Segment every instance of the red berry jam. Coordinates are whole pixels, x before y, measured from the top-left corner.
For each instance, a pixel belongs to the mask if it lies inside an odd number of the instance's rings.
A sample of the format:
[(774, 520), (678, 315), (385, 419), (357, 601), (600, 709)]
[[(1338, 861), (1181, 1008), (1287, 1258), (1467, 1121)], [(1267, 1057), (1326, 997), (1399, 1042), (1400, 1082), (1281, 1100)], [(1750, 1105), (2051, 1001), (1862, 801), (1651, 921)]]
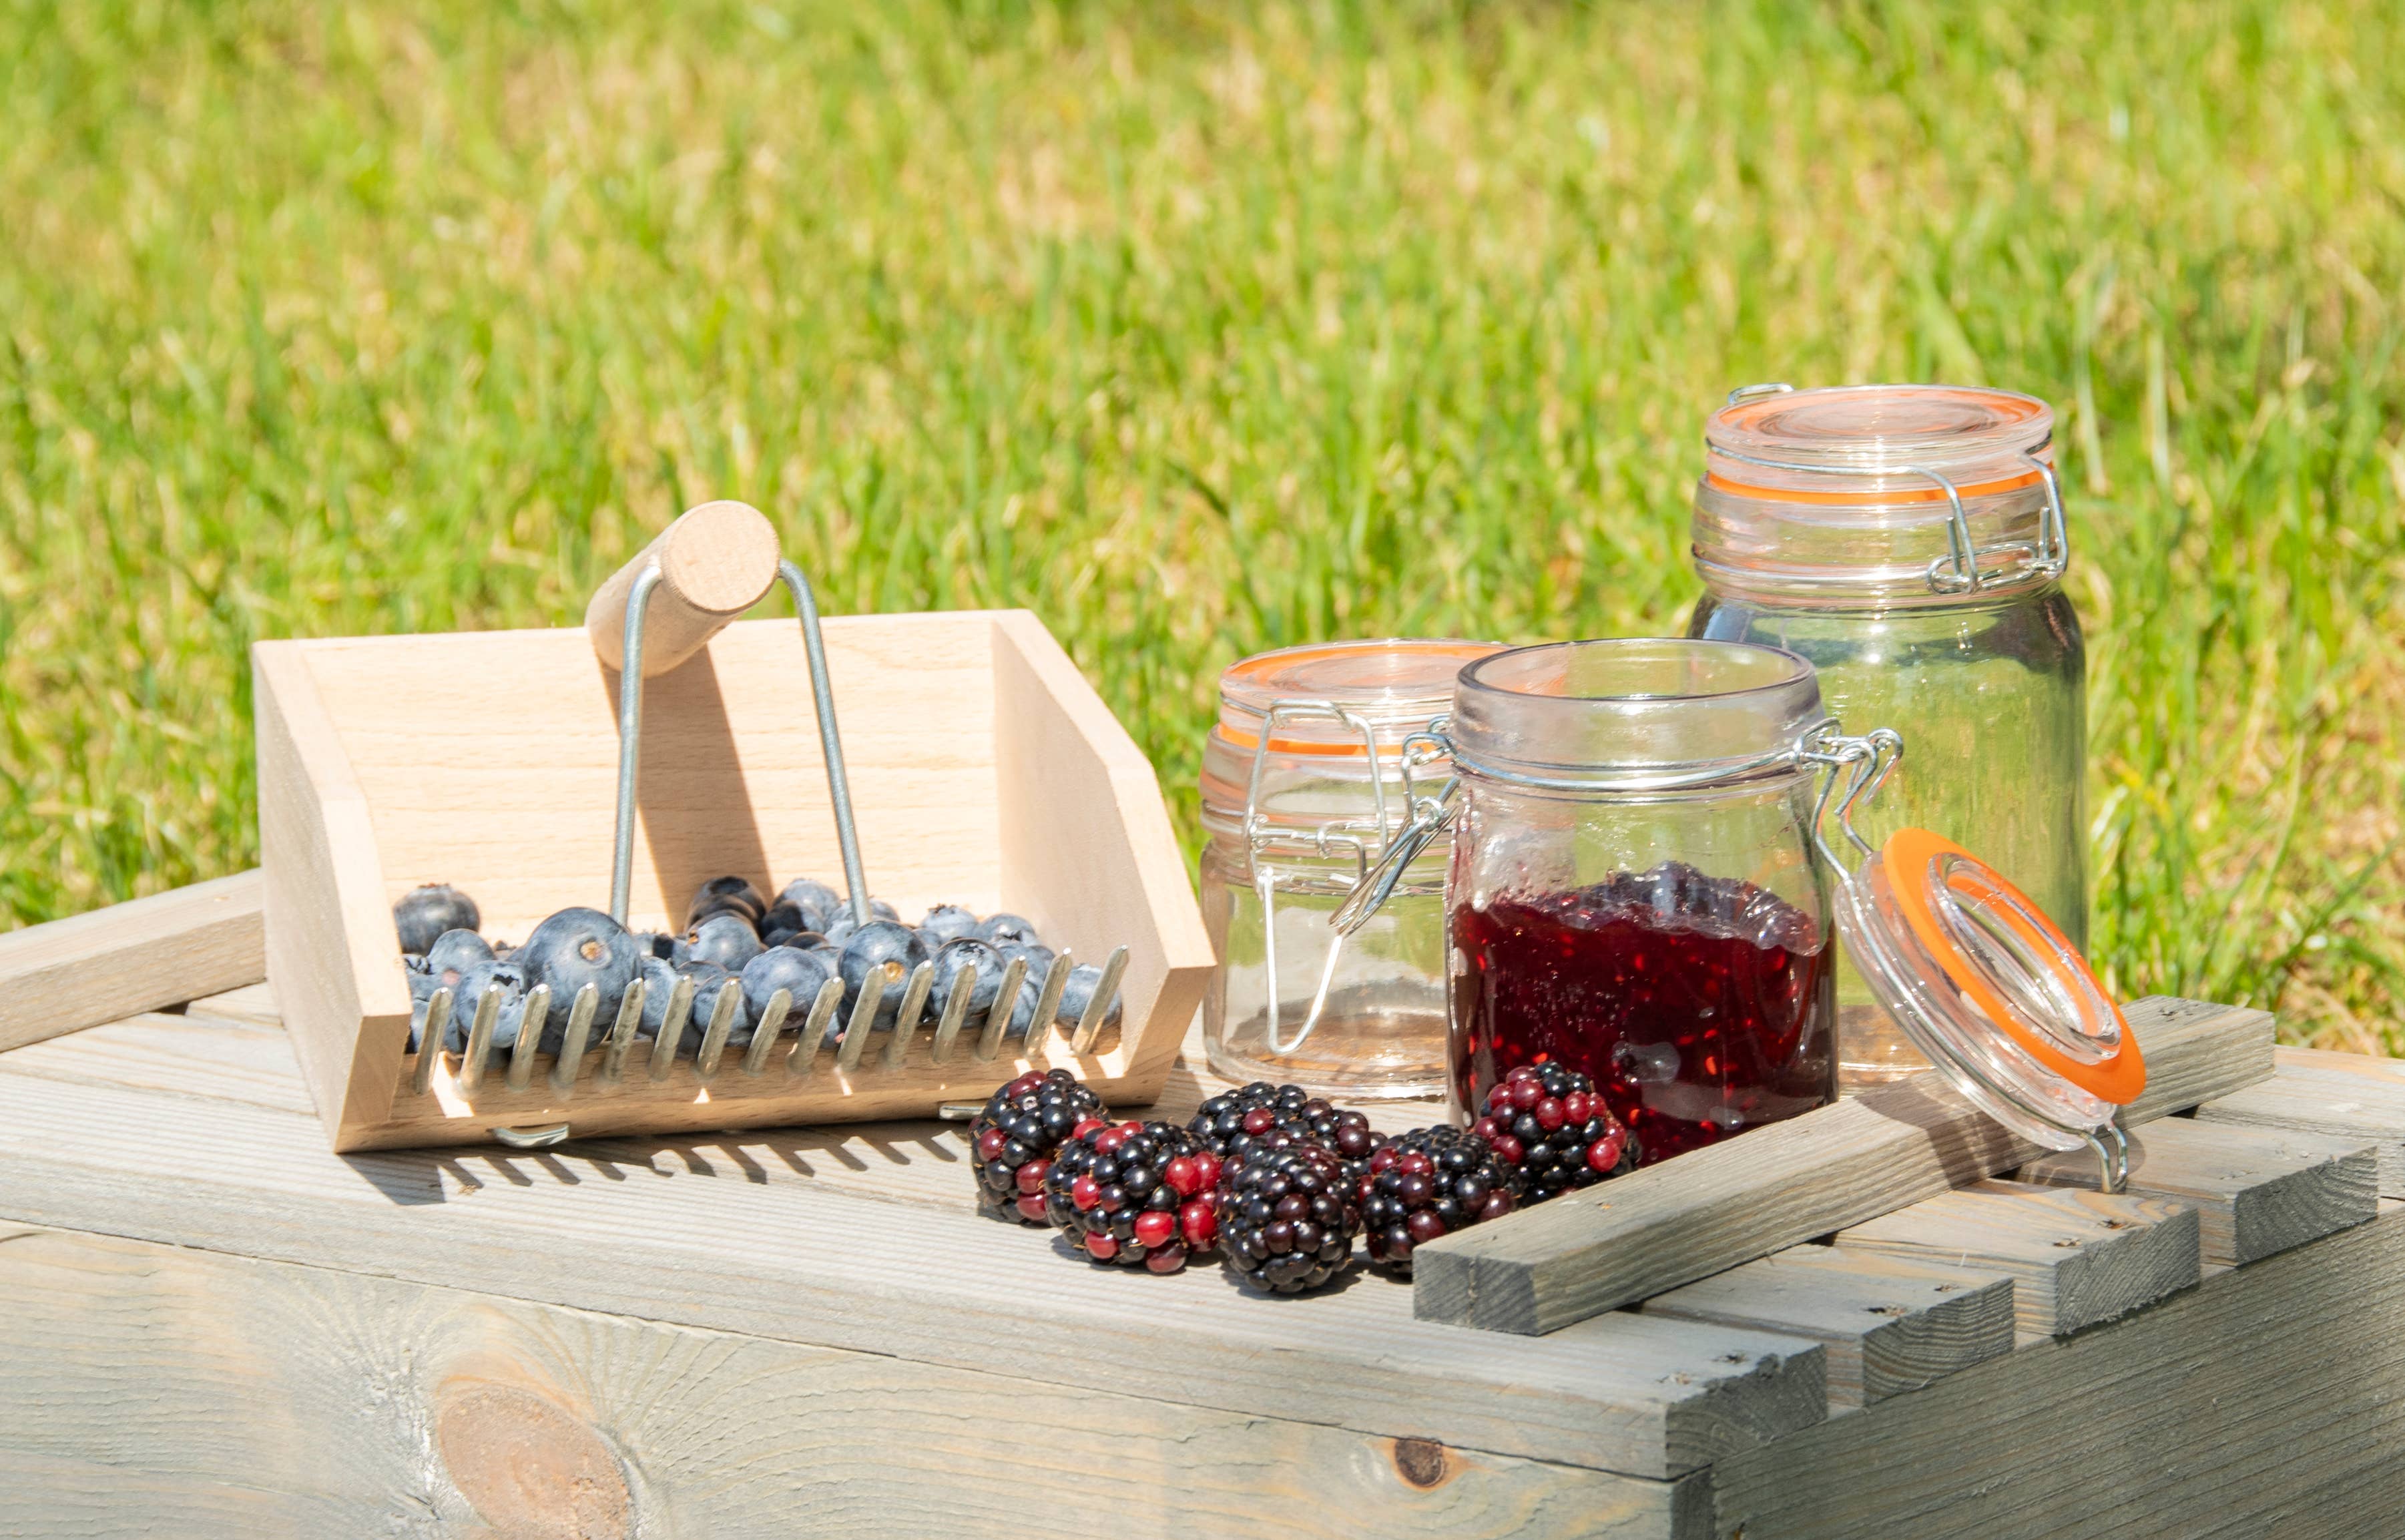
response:
[(1540, 896), (1508, 894), (1452, 911), (1452, 935), (1460, 956), (1454, 981), (1455, 1074), (1461, 1105), (1477, 1109), (1508, 1070), (1524, 1064), (1557, 1062), (1591, 1077), (1612, 1112), (1634, 1132), (1646, 1165), (1826, 1103), (1835, 1093), (1834, 947), (1810, 917), (1752, 883), (1709, 877), (1682, 864), (1667, 863), (1645, 873), (1624, 873), (1588, 887)]

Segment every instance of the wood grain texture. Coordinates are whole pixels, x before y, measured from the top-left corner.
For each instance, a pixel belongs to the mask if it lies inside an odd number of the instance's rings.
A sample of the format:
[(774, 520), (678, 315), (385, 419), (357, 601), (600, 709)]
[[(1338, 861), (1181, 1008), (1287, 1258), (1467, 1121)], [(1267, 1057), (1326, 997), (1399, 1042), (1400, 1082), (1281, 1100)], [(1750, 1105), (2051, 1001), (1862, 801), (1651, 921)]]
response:
[(2395, 1452), (2405, 1441), (2405, 1211), (2387, 1211), (2375, 1221), (2229, 1272), (2113, 1325), (2065, 1338), (2045, 1338), (1928, 1387), (1729, 1458), (1714, 1466), (1715, 1533), (1726, 1540), (2363, 1540), (2399, 1533)]
[(2012, 1277), (2017, 1324), (2025, 1332), (2062, 1335), (2129, 1314), (2199, 1281), (2201, 1275), (2200, 1224), (2194, 1208), (2164, 1199), (1989, 1180), (1921, 1202), (1836, 1234), (1837, 1247)]
[(1826, 1350), (1831, 1406), (1857, 1408), (1907, 1392), (2014, 1349), (2015, 1320), (2012, 1279), (1828, 1246), (1799, 1246), (1645, 1301), (1644, 1313), (1751, 1327), (1819, 1340)]
[[(312, 1118), (274, 1101), (297, 1092), (292, 1068), (260, 1072), (256, 1028), (161, 1016), (129, 1026), (160, 1059), (144, 1076), (167, 1081), (175, 1054), (212, 1067), (175, 1090), (110, 1083), (130, 1048), (123, 1036), (77, 1035), (0, 1058), (0, 1216), (789, 1341), (1081, 1387), (1105, 1366), (1112, 1388), (1132, 1395), (1663, 1479), (1826, 1416), (1824, 1353), (1819, 1343), (1756, 1331), (1613, 1313), (1539, 1343), (1470, 1335), (1412, 1319), (1408, 1288), (1367, 1273), (1312, 1297), (1263, 1301), (1214, 1267), (1168, 1278), (1077, 1263), (1052, 1234), (979, 1217), (957, 1133), (925, 1124), (583, 1144), (540, 1152), (439, 1150), (333, 1154)], [(232, 1086), (251, 1075), (266, 1083), (245, 1095)]]
[[(2374, 1147), (2359, 1140), (2266, 1127), (2217, 1124), (2168, 1117), (2132, 1134), (2129, 1193), (2186, 1202), (2199, 1214), (2204, 1259), (2208, 1264), (2243, 1265), (2373, 1217), (2378, 1200)], [(2075, 1155), (2046, 1155), (2023, 1167), (2018, 1177), (2024, 1182), (2091, 1188), (2097, 1184), (2096, 1159), (2085, 1151)]]
[(535, 1536), (891, 1537), (1020, 1533), (1035, 1500), (1046, 1532), (1260, 1536), (1350, 1533), (1459, 1537), (1578, 1533), (1624, 1540), (1688, 1540), (1709, 1530), (1709, 1477), (1667, 1483), (1145, 1398), (1104, 1382), (1076, 1387), (484, 1296), (451, 1289), (78, 1234), (35, 1230), (0, 1245), (0, 1465), (8, 1534), (29, 1537), (143, 1533), (197, 1537), (470, 1533)]
[[(616, 781), (615, 689), (581, 630), (329, 640), (260, 645), (261, 822), (273, 848), (292, 853), (294, 901), (269, 905), (270, 954), (288, 1023), (316, 1088), (343, 1149), (488, 1141), (491, 1127), (564, 1123), (596, 1135), (922, 1115), (939, 1102), (985, 1092), (1026, 1064), (1068, 1065), (1123, 1100), (1157, 1095), (1214, 960), (1155, 776), (1087, 683), (1034, 618), (1017, 612), (830, 618), (823, 626), (866, 867), (874, 892), (912, 915), (939, 901), (1030, 914), (1051, 941), (1096, 962), (1127, 944), (1126, 1020), (1080, 1058), (1057, 1031), (1028, 1059), (977, 1065), (966, 1051), (938, 1069), (922, 1039), (901, 1070), (820, 1071), (808, 1082), (725, 1072), (706, 1086), (683, 1065), (668, 1079), (553, 1093), (546, 1059), (522, 1092), (491, 1076), (474, 1095), (404, 1092), (407, 1003), (390, 920), (353, 900), (372, 887), (377, 911), (420, 883), (451, 882), (479, 900), (487, 935), (514, 939), (554, 910), (607, 897)], [(703, 880), (734, 872), (773, 889), (795, 875), (841, 872), (799, 629), (791, 620), (738, 621), (648, 685), (630, 924), (668, 927)], [(401, 1000), (397, 1020), (343, 1003), (387, 975)], [(331, 968), (318, 962), (328, 946), (348, 950)]]
[[(2039, 1152), (1942, 1086), (1933, 1072), (1827, 1107), (1424, 1246), (1415, 1252), (1414, 1308), (1420, 1318), (1511, 1333), (1541, 1333), (1658, 1293), (2024, 1163)], [(2126, 1010), (2151, 1068), (2149, 1093), (2126, 1114), (2142, 1122), (2263, 1078), (2271, 1068), (2271, 1018), (2259, 1011), (2153, 997)]]
[(256, 869), (0, 935), (0, 1051), (257, 982), (265, 977), (262, 875)]
[(2405, 1199), (2405, 1077), (2398, 1071), (2398, 1061), (2282, 1049), (2276, 1073), (2268, 1080), (2199, 1106), (2196, 1116), (2200, 1122), (2283, 1127), (2369, 1142), (2376, 1149), (2380, 1196)]
[(584, 627), (596, 656), (607, 671), (622, 671), (626, 611), (635, 580), (648, 567), (657, 564), (663, 577), (651, 598), (645, 617), (644, 672), (647, 678), (670, 671), (692, 657), (721, 629), (760, 601), (778, 580), (781, 553), (774, 527), (756, 509), (739, 502), (721, 501), (700, 504), (681, 516), (597, 589), (585, 613)]

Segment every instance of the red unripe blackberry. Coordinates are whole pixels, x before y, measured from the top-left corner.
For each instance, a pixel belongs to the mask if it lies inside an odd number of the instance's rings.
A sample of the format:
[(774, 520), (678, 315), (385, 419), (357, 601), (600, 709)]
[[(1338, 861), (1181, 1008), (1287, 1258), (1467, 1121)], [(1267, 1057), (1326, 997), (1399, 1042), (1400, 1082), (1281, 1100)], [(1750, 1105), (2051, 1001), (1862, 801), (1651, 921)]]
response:
[(1100, 1098), (1064, 1068), (1044, 1073), (1031, 1070), (998, 1089), (971, 1122), (970, 1134), (981, 1207), (1033, 1225), (1048, 1222), (1042, 1193), (1051, 1156), (1084, 1123), (1094, 1121), (1104, 1109)]
[(1361, 1222), (1353, 1186), (1339, 1159), (1326, 1150), (1306, 1146), (1288, 1150), (1259, 1150), (1229, 1177), (1218, 1196), (1218, 1220), (1224, 1257), (1246, 1285), (1262, 1292), (1292, 1294), (1321, 1285), (1349, 1265)]
[(1306, 1142), (1320, 1145), (1339, 1156), (1357, 1179), (1365, 1169), (1361, 1163), (1385, 1141), (1360, 1112), (1340, 1109), (1299, 1085), (1257, 1081), (1205, 1100), (1188, 1125), (1202, 1143), (1225, 1163), (1223, 1180), (1259, 1151), (1289, 1149)]
[(1556, 1063), (1517, 1066), (1488, 1092), (1484, 1113), (1471, 1126), (1518, 1175), (1524, 1202), (1538, 1202), (1635, 1169), (1640, 1154), (1631, 1132), (1613, 1116), (1587, 1076)]
[(1048, 1219), (1093, 1261), (1172, 1273), (1182, 1267), (1195, 1243), (1183, 1233), (1183, 1207), (1188, 1203), (1165, 1175), (1174, 1163), (1194, 1160), (1200, 1151), (1190, 1133), (1170, 1123), (1150, 1122), (1095, 1125), (1063, 1144), (1053, 1156), (1045, 1180), (1044, 1204)]
[(1517, 1206), (1517, 1177), (1484, 1138), (1453, 1126), (1442, 1125), (1408, 1132), (1371, 1155), (1360, 1187), (1363, 1228), (1371, 1259), (1407, 1272), (1416, 1246), (1511, 1211)]

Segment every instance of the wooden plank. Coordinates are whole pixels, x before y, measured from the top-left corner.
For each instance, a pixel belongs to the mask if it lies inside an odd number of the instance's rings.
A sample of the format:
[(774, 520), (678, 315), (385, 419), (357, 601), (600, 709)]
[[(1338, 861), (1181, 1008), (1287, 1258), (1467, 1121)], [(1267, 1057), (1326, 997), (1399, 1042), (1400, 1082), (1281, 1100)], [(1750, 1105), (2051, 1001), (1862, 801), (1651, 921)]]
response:
[(1800, 1246), (1648, 1300), (1644, 1313), (1747, 1326), (1821, 1340), (1826, 1351), (1831, 1406), (1854, 1408), (1877, 1403), (2012, 1349), (2014, 1343), (2013, 1281), (2003, 1273), (1988, 1275), (1831, 1246)]
[(1149, 1399), (1105, 1382), (1076, 1387), (502, 1299), (426, 1285), (64, 1232), (35, 1231), (0, 1246), (0, 1466), (10, 1534), (168, 1533), (188, 1537), (426, 1533), (625, 1537), (674, 1532), (729, 1540), (806, 1533), (907, 1537), (1020, 1533), (1037, 1511), (1047, 1533), (1155, 1532), (1235, 1537), (1331, 1533), (1457, 1537), (1578, 1533), (1628, 1540), (1698, 1540), (1709, 1532), (1709, 1476), (1660, 1483), (1447, 1446)]
[(2212, 1279), (2107, 1330), (2041, 1340), (1905, 1396), (1823, 1423), (1714, 1465), (1715, 1535), (1750, 1540), (2362, 1540), (2398, 1533), (2396, 1451), (2405, 1445), (2405, 1212), (2385, 1212), (2373, 1222)]
[[(2205, 1263), (2239, 1266), (2374, 1217), (2378, 1199), (2374, 1147), (2358, 1139), (2169, 1117), (2132, 1134), (2129, 1193), (2186, 1202), (2199, 1212)], [(2049, 1154), (2024, 1166), (2018, 1177), (2025, 1182), (2092, 1188), (2097, 1182), (2096, 1157), (2085, 1151), (2074, 1155)]]
[(2164, 1199), (1990, 1180), (1924, 1201), (1836, 1234), (1837, 1247), (2011, 1276), (2017, 1324), (2025, 1332), (2065, 1335), (2130, 1314), (2201, 1279), (2199, 1215), (2187, 1205)]
[(261, 873), (255, 869), (0, 935), (0, 1051), (254, 982), (265, 977)]
[[(955, 1134), (916, 1124), (913, 1141), (826, 1150), (780, 1131), (696, 1141), (569, 1147), (540, 1152), (421, 1151), (334, 1155), (312, 1118), (244, 1100), (157, 1091), (13, 1069), (0, 1055), (0, 1216), (292, 1262), (1076, 1386), (1106, 1378), (1125, 1393), (1662, 1479), (1826, 1416), (1823, 1349), (1814, 1341), (1616, 1312), (1540, 1344), (1470, 1335), (1412, 1319), (1407, 1287), (1361, 1273), (1342, 1288), (1288, 1301), (1253, 1298), (1213, 1266), (1169, 1278), (1078, 1263), (1051, 1234), (979, 1218)], [(831, 1191), (816, 1173), (853, 1158), (873, 1168), (925, 1162), (954, 1184), (951, 1204)], [(191, 1022), (180, 1029), (196, 1060), (228, 1053), (229, 1027)]]
[[(1828, 1107), (1428, 1244), (1415, 1252), (1414, 1308), (1420, 1318), (1511, 1333), (1541, 1333), (1655, 1294), (2025, 1163), (2039, 1152), (1938, 1084), (1933, 1073)], [(2261, 1079), (2271, 1069), (2271, 1021), (2261, 1011), (2153, 997), (2127, 1008), (2150, 1066), (2150, 1092), (2128, 1114), (2139, 1122)]]
[(2196, 1109), (2199, 1122), (2285, 1128), (2369, 1142), (2376, 1149), (2380, 1196), (2405, 1199), (2405, 1076), (2398, 1073), (2396, 1060), (2282, 1050), (2276, 1074), (2259, 1083), (2210, 1100)]

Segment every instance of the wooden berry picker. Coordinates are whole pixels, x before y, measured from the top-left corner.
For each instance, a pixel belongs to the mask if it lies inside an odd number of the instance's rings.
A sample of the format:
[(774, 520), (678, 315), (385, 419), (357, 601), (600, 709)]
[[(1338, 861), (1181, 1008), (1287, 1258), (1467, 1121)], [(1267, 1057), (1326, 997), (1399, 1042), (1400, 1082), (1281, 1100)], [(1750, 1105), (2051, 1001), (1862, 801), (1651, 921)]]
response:
[[(1148, 1100), (1163, 1083), (1213, 960), (1152, 770), (1052, 638), (1024, 612), (818, 618), (809, 586), (755, 509), (723, 502), (689, 512), (597, 593), (584, 629), (261, 643), (254, 648), (269, 974), (319, 1111), (338, 1150), (492, 1140), (539, 1146), (582, 1134), (718, 1128), (930, 1114), (945, 1100), (985, 1094), (1007, 1067), (1070, 1067), (1115, 1097)], [(737, 620), (782, 577), (803, 623)]]

